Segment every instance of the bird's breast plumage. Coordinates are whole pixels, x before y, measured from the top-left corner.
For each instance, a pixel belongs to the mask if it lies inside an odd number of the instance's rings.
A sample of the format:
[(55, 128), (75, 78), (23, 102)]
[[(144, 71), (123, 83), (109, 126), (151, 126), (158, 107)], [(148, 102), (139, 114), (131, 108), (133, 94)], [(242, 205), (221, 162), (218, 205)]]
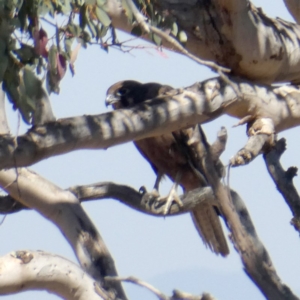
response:
[(180, 148), (180, 145), (178, 145), (178, 141), (176, 141), (172, 133), (155, 137), (147, 138), (135, 141), (135, 145), (141, 153), (148, 161), (152, 166), (156, 173), (166, 174), (170, 179), (174, 181), (178, 172), (181, 172), (181, 177), (179, 183), (185, 190), (190, 190), (199, 187), (200, 183), (198, 178), (192, 169), (185, 155)]

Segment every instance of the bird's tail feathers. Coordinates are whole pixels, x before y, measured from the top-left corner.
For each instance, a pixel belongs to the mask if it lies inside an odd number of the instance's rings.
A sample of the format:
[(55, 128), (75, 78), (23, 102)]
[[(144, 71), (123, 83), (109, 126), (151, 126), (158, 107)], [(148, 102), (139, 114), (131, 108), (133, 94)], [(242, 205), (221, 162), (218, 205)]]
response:
[(221, 224), (220, 220), (214, 208), (211, 204), (207, 203), (202, 203), (194, 210), (191, 213), (194, 224), (198, 231), (202, 239), (204, 244), (208, 247), (215, 253), (220, 255), (225, 256), (229, 254), (229, 249), (227, 243)]

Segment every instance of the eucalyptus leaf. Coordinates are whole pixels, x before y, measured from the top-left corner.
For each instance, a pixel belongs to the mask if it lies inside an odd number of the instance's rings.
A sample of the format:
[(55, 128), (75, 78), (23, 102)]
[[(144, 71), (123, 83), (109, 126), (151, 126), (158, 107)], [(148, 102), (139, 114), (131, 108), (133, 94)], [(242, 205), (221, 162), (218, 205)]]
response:
[(50, 71), (52, 74), (56, 74), (57, 72), (57, 55), (58, 51), (56, 46), (52, 45), (49, 50), (48, 60), (49, 62)]
[(110, 27), (106, 27), (104, 26), (100, 23), (98, 24), (97, 25), (97, 36), (99, 38), (97, 39), (102, 38), (106, 35), (109, 28)]
[(158, 35), (154, 34), (152, 34), (152, 37), (151, 35), (153, 41), (154, 41), (156, 45), (160, 46), (162, 44), (162, 40)]
[(8, 66), (8, 58), (6, 52), (6, 43), (2, 40), (0, 38), (0, 82), (2, 82), (4, 77), (4, 75)]
[(79, 26), (73, 23), (69, 23), (67, 26), (67, 30), (75, 37), (79, 37), (79, 34), (80, 36), (82, 30), (81, 29)]
[(171, 34), (176, 37), (178, 33), (178, 26), (175, 21), (172, 25)]
[(186, 32), (181, 30), (178, 34), (178, 40), (182, 43), (186, 43), (188, 38), (186, 33), (184, 33)]
[(21, 48), (17, 49), (13, 51), (21, 62), (25, 64), (30, 63), (32, 63), (35, 56), (35, 51), (33, 47), (26, 44), (21, 44)]
[(111, 20), (107, 13), (102, 9), (97, 6), (95, 10), (96, 15), (98, 19), (103, 25), (107, 27), (111, 24)]
[(39, 91), (41, 86), (41, 82), (36, 76), (32, 69), (29, 67), (27, 66), (23, 68), (23, 80), (25, 88), (26, 94), (28, 97), (34, 99), (37, 95), (38, 91)]
[(99, 7), (103, 7), (107, 4), (107, 0), (96, 0), (96, 2)]
[(68, 58), (70, 59), (72, 51), (72, 45), (74, 41), (75, 38), (65, 38), (64, 41), (65, 51), (67, 55)]

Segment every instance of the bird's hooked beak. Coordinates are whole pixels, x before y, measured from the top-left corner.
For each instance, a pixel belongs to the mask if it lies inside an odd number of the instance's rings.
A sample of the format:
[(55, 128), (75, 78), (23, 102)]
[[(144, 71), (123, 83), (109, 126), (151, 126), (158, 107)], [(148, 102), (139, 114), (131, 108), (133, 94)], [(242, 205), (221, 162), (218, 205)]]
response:
[(108, 94), (106, 97), (105, 102), (106, 107), (110, 105), (113, 105), (120, 101), (120, 97), (116, 96), (112, 94)]

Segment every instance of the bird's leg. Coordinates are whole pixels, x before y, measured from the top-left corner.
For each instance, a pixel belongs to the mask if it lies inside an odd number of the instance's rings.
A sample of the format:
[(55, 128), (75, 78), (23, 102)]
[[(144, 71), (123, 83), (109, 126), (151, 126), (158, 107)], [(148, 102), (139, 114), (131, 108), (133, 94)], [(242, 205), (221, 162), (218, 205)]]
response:
[(152, 192), (154, 194), (158, 196), (159, 196), (159, 185), (163, 176), (163, 173), (159, 172), (158, 171), (154, 186)]
[(165, 215), (167, 215), (169, 211), (173, 201), (175, 201), (181, 208), (183, 205), (183, 204), (177, 193), (177, 187), (182, 175), (179, 171), (176, 175), (174, 184), (173, 185), (167, 197), (163, 199), (166, 199), (166, 202), (165, 207), (163, 213)]

